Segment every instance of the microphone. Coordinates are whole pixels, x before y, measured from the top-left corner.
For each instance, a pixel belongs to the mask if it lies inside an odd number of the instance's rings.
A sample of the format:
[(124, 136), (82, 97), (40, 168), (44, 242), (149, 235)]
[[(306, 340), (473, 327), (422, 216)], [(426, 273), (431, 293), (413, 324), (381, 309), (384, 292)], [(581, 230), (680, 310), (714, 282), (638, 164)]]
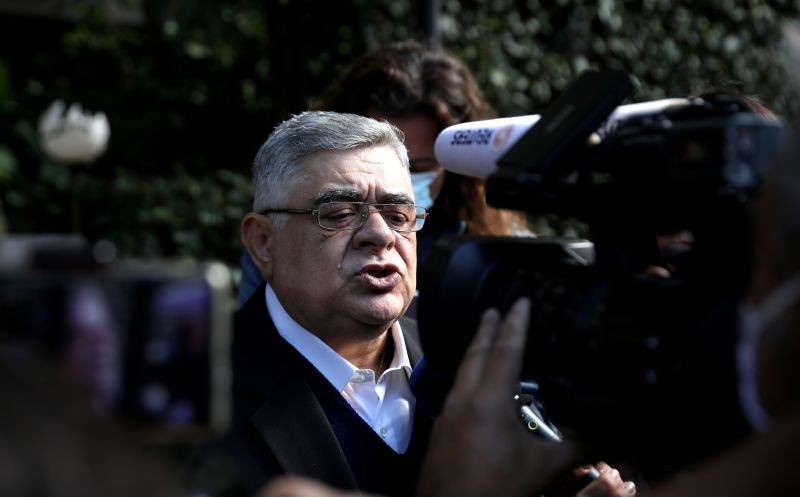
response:
[(459, 174), (484, 179), (494, 173), (497, 168), (497, 160), (527, 131), (540, 119), (538, 114), (461, 123), (449, 127), (440, 132), (433, 147), (436, 159), (446, 170)]
[[(532, 127), (538, 122), (541, 116), (537, 114), (461, 123), (451, 126), (441, 131), (435, 142), (434, 151), (437, 161), (448, 171), (462, 175), (485, 179), (495, 173), (498, 168), (497, 161)], [(633, 117), (661, 112), (669, 108), (687, 105), (691, 102), (685, 98), (668, 98), (658, 100), (618, 106), (609, 116), (603, 127), (606, 131), (612, 130), (616, 123)]]

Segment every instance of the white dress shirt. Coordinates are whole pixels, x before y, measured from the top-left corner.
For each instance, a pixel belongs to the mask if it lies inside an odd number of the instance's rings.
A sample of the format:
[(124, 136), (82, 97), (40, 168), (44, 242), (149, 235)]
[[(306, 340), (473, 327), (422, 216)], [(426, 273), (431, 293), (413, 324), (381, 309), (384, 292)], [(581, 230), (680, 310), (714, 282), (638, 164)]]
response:
[(412, 429), (415, 400), (408, 383), (411, 367), (404, 338), (398, 322), (391, 329), (391, 336), (394, 341), (394, 355), (389, 367), (376, 381), (374, 371), (370, 369), (359, 369), (340, 355), (315, 335), (305, 329), (287, 314), (272, 288), (267, 284), (265, 297), (268, 311), (279, 334), (316, 368), (342, 395), (349, 404), (396, 453), (404, 453), (408, 447)]

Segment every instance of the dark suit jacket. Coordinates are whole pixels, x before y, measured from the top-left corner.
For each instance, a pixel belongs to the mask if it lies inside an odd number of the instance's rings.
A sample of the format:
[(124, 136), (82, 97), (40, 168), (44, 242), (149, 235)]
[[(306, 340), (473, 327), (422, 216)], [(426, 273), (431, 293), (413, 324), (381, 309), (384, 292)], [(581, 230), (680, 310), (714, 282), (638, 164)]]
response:
[[(279, 335), (268, 313), (264, 300), (264, 283), (236, 315), (233, 340), (234, 406), (232, 428), (225, 441), (226, 450), (232, 454), (232, 461), (247, 492), (253, 493), (272, 477), (286, 473), (313, 477), (339, 488), (356, 489), (355, 479), (337, 439), (303, 372), (308, 364), (302, 356)], [(412, 366), (416, 364), (422, 355), (414, 320), (400, 320)]]

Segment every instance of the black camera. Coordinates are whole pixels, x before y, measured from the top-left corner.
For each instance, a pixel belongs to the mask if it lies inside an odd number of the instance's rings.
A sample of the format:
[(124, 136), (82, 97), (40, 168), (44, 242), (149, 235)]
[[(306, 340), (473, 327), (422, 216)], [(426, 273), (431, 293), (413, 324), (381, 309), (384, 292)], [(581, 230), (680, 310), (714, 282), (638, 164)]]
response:
[(585, 221), (593, 239), (450, 237), (439, 240), (421, 272), (418, 317), (428, 373), (436, 377), (446, 392), (484, 309), (493, 305), (504, 312), (519, 295), (532, 299), (531, 321), (522, 380), (538, 383), (541, 404), (561, 431), (598, 447), (609, 458), (622, 457), (654, 472), (685, 463), (724, 447), (748, 431), (738, 405), (734, 349), (737, 332), (737, 310), (747, 285), (751, 264), (750, 204), (783, 133), (782, 123), (754, 113), (739, 99), (720, 96), (686, 99), (681, 104), (612, 120), (607, 118), (635, 87), (626, 73), (587, 71), (497, 160), (497, 168), (487, 181), (487, 200), (491, 205), (538, 214), (552, 213)]

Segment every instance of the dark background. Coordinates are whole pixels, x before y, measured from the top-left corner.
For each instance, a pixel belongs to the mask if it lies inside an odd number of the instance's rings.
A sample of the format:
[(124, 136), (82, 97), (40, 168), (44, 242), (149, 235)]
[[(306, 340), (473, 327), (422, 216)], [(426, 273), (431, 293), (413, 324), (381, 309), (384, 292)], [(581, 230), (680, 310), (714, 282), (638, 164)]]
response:
[[(123, 256), (186, 256), (199, 259), (216, 258), (235, 265), (239, 254), (238, 222), (250, 205), (249, 167), (256, 151), (276, 123), (307, 108), (353, 57), (384, 42), (435, 35), (444, 47), (462, 57), (475, 72), (490, 101), (503, 117), (538, 112), (585, 68), (619, 68), (634, 74), (641, 86), (631, 101), (695, 94), (711, 90), (756, 95), (787, 120), (799, 114), (780, 46), (782, 22), (796, 18), (797, 10), (792, 1), (644, 1), (582, 0), (526, 1), (271, 0), (181, 1), (171, 0), (105, 1), (0, 0), (0, 229), (8, 233), (78, 232), (91, 241), (109, 238)], [(54, 99), (80, 103), (88, 110), (106, 112), (112, 127), (108, 151), (92, 165), (58, 165), (43, 154), (37, 135), (38, 119)], [(432, 11), (437, 14), (434, 32), (424, 20)]]

